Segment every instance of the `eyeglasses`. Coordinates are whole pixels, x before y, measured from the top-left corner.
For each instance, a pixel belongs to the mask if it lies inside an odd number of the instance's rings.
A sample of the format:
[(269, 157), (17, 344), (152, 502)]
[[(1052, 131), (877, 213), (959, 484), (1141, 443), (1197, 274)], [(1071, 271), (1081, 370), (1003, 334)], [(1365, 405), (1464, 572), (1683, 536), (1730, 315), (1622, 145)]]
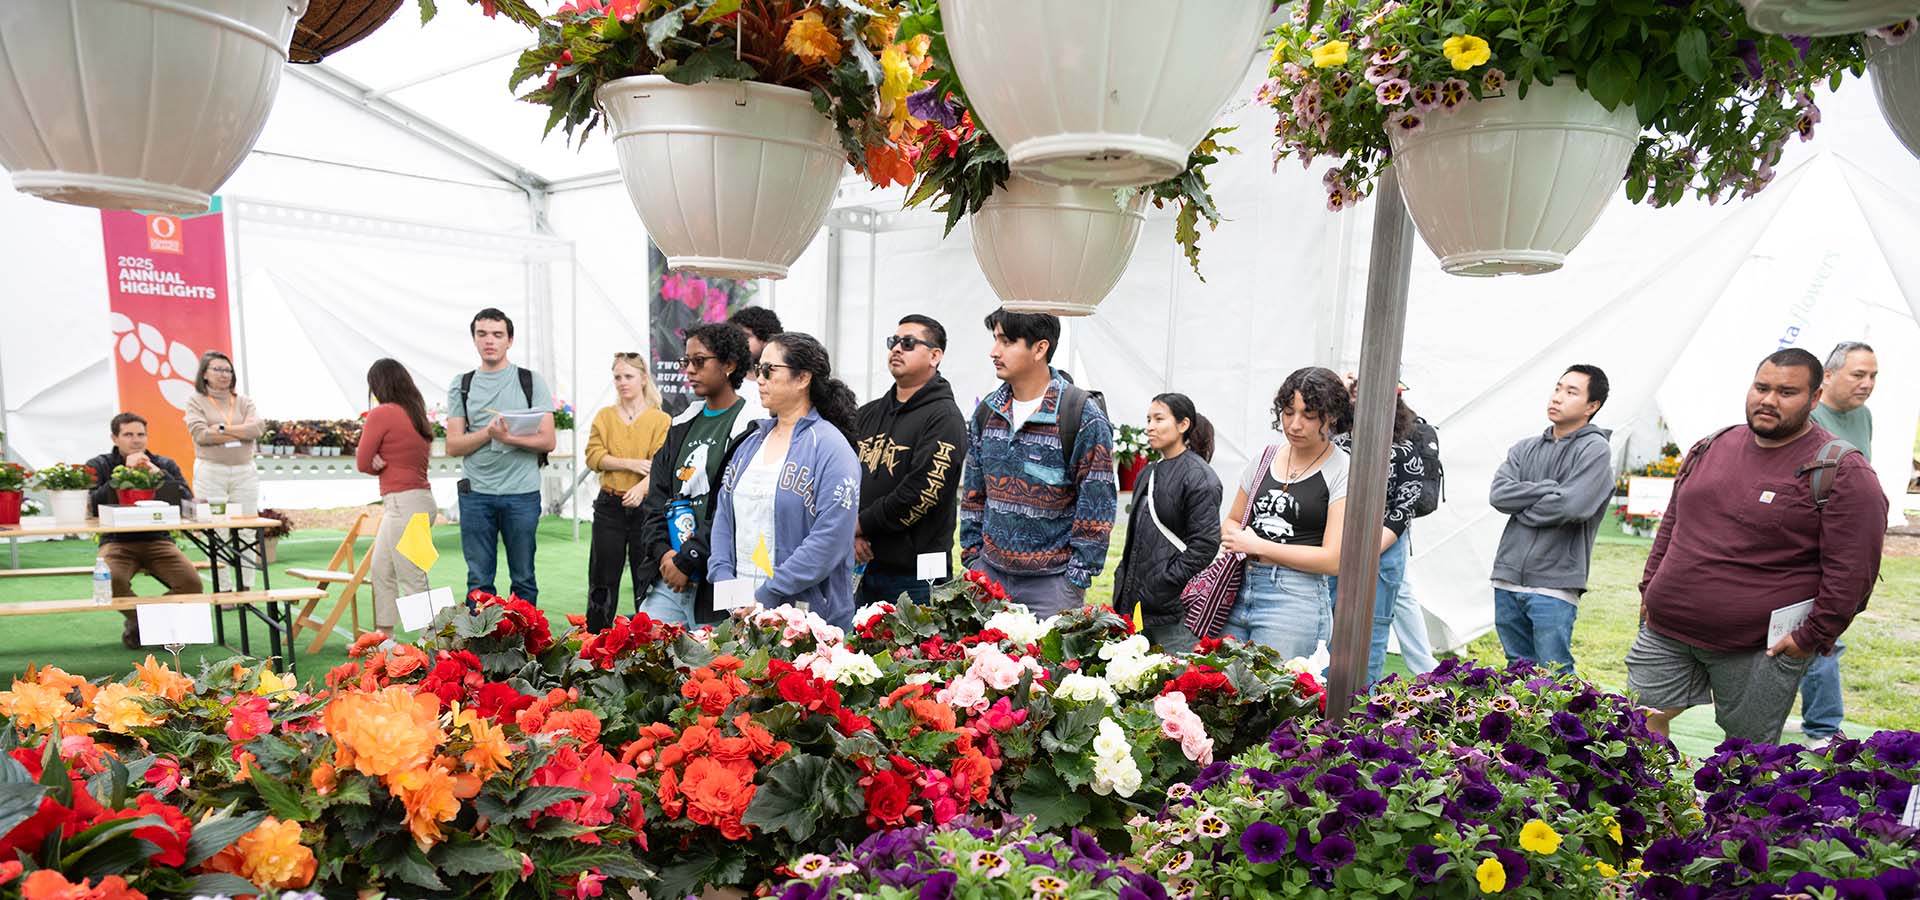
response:
[(898, 348), (910, 352), (922, 346), (928, 347), (932, 349), (945, 349), (939, 345), (929, 341), (912, 336), (897, 336), (889, 336), (885, 341), (886, 348), (890, 350)]
[(757, 378), (763, 380), (770, 378), (774, 369), (783, 368), (798, 371), (796, 367), (785, 364), (762, 363), (748, 366), (748, 372)]
[(234, 374), (234, 369), (223, 367), (210, 367), (206, 370), (208, 374)]
[(717, 358), (716, 356), (708, 355), (691, 355), (681, 358), (678, 362), (680, 368), (690, 370), (696, 370), (703, 367), (706, 363)]

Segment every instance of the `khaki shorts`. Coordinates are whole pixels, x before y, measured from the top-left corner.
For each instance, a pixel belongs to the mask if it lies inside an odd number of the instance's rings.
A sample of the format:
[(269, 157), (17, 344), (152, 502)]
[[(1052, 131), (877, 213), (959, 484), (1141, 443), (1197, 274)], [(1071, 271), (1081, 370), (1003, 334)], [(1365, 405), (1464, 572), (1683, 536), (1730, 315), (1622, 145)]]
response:
[(1762, 650), (1730, 652), (1707, 651), (1642, 627), (1626, 656), (1629, 692), (1642, 705), (1668, 711), (1703, 705), (1713, 705), (1716, 722), (1728, 736), (1764, 743), (1777, 743), (1812, 656), (1796, 659), (1784, 653), (1770, 657)]

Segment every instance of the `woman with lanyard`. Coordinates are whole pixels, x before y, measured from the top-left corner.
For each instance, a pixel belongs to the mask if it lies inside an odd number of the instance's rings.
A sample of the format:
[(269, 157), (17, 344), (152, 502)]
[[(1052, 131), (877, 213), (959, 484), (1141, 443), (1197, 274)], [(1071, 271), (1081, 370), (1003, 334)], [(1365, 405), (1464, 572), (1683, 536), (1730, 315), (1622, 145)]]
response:
[(772, 337), (755, 368), (763, 403), (773, 417), (759, 420), (729, 460), (715, 501), (708, 577), (717, 585), (738, 578), (754, 586), (753, 599), (766, 608), (789, 604), (810, 610), (835, 627), (851, 628), (854, 610), (851, 573), (861, 471), (851, 443), (857, 406), (850, 388), (832, 376), (829, 354), (815, 338), (791, 331)]
[(1220, 543), (1222, 485), (1209, 464), (1213, 451), (1213, 427), (1185, 394), (1163, 393), (1150, 402), (1145, 431), (1148, 444), (1161, 458), (1146, 468), (1136, 483), (1145, 486), (1135, 496), (1129, 516), (1124, 549), (1113, 590), (1114, 606), (1123, 616), (1131, 616), (1136, 605), (1141, 609), (1146, 638), (1167, 653), (1191, 652), (1197, 639), (1183, 622), (1185, 611), (1179, 597), (1186, 584), (1213, 560)]
[[(214, 349), (202, 355), (195, 381), (196, 392), (189, 400), (183, 418), (196, 448), (191, 487), (196, 499), (225, 501), (231, 510), (243, 510), (248, 514), (258, 514), (259, 481), (254, 462), (255, 444), (266, 428), (252, 401), (236, 392), (235, 368), (229, 356)], [(242, 568), (241, 584), (252, 587), (251, 570)]]
[(1285, 435), (1285, 442), (1267, 448), (1244, 473), (1234, 502), (1222, 525), (1222, 546), (1229, 552), (1246, 554), (1246, 568), (1241, 591), (1227, 618), (1223, 634), (1274, 648), (1284, 658), (1308, 657), (1331, 638), (1332, 605), (1327, 578), (1338, 572), (1348, 473), (1348, 454), (1331, 440), (1351, 428), (1352, 406), (1346, 387), (1335, 372), (1311, 366), (1291, 373), (1283, 382), (1273, 404), (1274, 427)]
[(630, 569), (636, 591), (656, 580), (659, 562), (646, 552), (642, 538), (643, 502), (649, 490), (652, 459), (665, 440), (673, 421), (660, 407), (661, 397), (647, 370), (645, 356), (634, 352), (616, 352), (611, 370), (617, 403), (600, 409), (593, 419), (584, 454), (588, 468), (600, 473), (600, 490), (593, 504), (594, 514), (589, 564), (588, 629), (598, 632), (611, 626), (620, 606), (618, 600), (623, 569)]

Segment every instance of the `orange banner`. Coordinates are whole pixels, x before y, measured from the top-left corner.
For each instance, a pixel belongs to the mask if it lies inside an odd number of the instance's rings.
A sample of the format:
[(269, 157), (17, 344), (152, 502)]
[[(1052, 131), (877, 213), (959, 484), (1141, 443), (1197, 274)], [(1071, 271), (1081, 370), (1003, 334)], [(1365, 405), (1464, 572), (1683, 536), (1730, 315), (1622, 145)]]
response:
[(194, 447), (183, 420), (183, 411), (193, 394), (200, 354), (213, 348), (232, 355), (222, 214), (217, 196), (209, 213), (183, 217), (128, 211), (101, 211), (114, 348), (113, 355), (120, 410), (139, 413), (148, 420), (151, 450), (177, 461), (191, 484)]

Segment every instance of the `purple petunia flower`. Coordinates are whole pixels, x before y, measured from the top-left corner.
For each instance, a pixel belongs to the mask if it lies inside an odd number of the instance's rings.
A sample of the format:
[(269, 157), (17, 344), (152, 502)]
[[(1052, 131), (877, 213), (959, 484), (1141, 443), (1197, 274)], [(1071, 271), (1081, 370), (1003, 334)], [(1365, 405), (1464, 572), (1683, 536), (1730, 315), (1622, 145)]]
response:
[(1790, 877), (1786, 887), (1786, 893), (1810, 893), (1816, 889), (1825, 887), (1831, 883), (1825, 876), (1815, 872), (1799, 872)]
[(1763, 836), (1749, 836), (1742, 844), (1738, 852), (1739, 863), (1755, 874), (1765, 874), (1769, 865), (1769, 848)]
[(1312, 862), (1323, 869), (1339, 869), (1353, 862), (1356, 855), (1356, 848), (1353, 842), (1343, 835), (1336, 834), (1327, 837), (1314, 846), (1312, 853)]
[(1330, 772), (1320, 776), (1314, 783), (1315, 788), (1330, 796), (1337, 797), (1344, 796), (1353, 790), (1352, 782), (1342, 776)]
[(1422, 844), (1414, 847), (1407, 857), (1407, 868), (1420, 884), (1434, 884), (1440, 880), (1439, 869), (1452, 860), (1449, 854), (1439, 851), (1434, 845)]
[(1079, 857), (1098, 864), (1107, 863), (1111, 858), (1110, 854), (1104, 850), (1093, 836), (1079, 829), (1073, 829), (1068, 836), (1068, 843), (1075, 854)]
[(1370, 790), (1360, 789), (1353, 792), (1343, 799), (1340, 805), (1341, 810), (1351, 816), (1364, 819), (1376, 819), (1387, 811), (1387, 801), (1380, 793)]
[(908, 95), (907, 100), (908, 111), (913, 117), (938, 123), (943, 127), (951, 129), (959, 125), (960, 117), (957, 104), (946, 98), (944, 89), (935, 85)]
[(1249, 862), (1255, 864), (1281, 862), (1288, 848), (1288, 834), (1283, 828), (1265, 821), (1256, 821), (1248, 826), (1241, 836), (1240, 847)]
[(790, 883), (779, 896), (780, 900), (827, 900), (835, 895), (839, 877), (829, 877), (817, 886), (805, 881), (795, 881)]
[(1765, 806), (1768, 812), (1774, 815), (1787, 816), (1807, 809), (1807, 801), (1797, 793), (1783, 791), (1774, 795)]
[(1502, 847), (1494, 846), (1492, 851), (1501, 864), (1506, 873), (1507, 888), (1511, 889), (1523, 884), (1530, 872), (1530, 868), (1524, 857), (1519, 853)]
[(1868, 738), (1867, 746), (1874, 751), (1876, 759), (1881, 763), (1893, 769), (1910, 769), (1920, 762), (1920, 732), (1910, 731), (1881, 731)]
[(1571, 744), (1587, 743), (1591, 738), (1582, 719), (1577, 715), (1569, 712), (1561, 711), (1553, 714), (1549, 720), (1549, 728), (1555, 735)]
[(1378, 787), (1390, 787), (1399, 783), (1402, 779), (1402, 770), (1400, 765), (1396, 763), (1389, 763), (1374, 771), (1370, 776), (1372, 783)]
[(1913, 900), (1920, 897), (1920, 871), (1912, 868), (1904, 869), (1891, 868), (1875, 876), (1875, 880), (1879, 883), (1887, 900)]
[(1643, 867), (1650, 872), (1676, 873), (1698, 857), (1698, 849), (1683, 838), (1675, 836), (1666, 836), (1657, 839), (1649, 844), (1643, 855)]
[(1878, 882), (1870, 878), (1839, 879), (1833, 883), (1836, 900), (1887, 900), (1884, 890)]
[(1462, 806), (1469, 811), (1479, 813), (1490, 812), (1497, 808), (1503, 798), (1501, 791), (1493, 785), (1480, 780), (1467, 782), (1460, 790), (1459, 798)]
[(958, 880), (958, 874), (950, 869), (932, 873), (921, 883), (916, 900), (950, 900)]
[(1482, 718), (1479, 724), (1479, 735), (1481, 740), (1493, 743), (1504, 743), (1512, 733), (1512, 718), (1504, 713), (1497, 710), (1488, 713)]

